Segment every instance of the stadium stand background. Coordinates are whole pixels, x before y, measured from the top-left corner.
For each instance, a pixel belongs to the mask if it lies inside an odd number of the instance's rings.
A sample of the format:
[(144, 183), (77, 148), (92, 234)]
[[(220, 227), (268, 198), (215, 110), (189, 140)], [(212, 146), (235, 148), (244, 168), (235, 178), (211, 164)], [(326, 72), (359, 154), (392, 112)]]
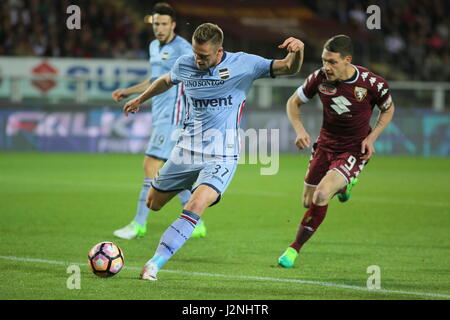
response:
[[(355, 40), (355, 63), (364, 65), (392, 80), (421, 80), (448, 81), (450, 77), (450, 44), (449, 39), (450, 21), (447, 17), (450, 2), (443, 0), (424, 1), (412, 0), (376, 1), (381, 10), (382, 30), (368, 30), (366, 26), (367, 15), (364, 10), (372, 1), (346, 0), (296, 1), (292, 0), (264, 1), (246, 0), (210, 1), (199, 0), (195, 1), (171, 1), (178, 13), (178, 33), (189, 39), (196, 25), (211, 20), (224, 28), (226, 38), (225, 47), (231, 51), (245, 51), (269, 57), (282, 57), (285, 53), (275, 48), (281, 40), (290, 35), (298, 37), (304, 41), (307, 47), (304, 72), (309, 72), (316, 68), (324, 42), (331, 34), (346, 33)], [(0, 2), (0, 56), (30, 56), (147, 59), (147, 46), (152, 37), (151, 27), (143, 23), (143, 15), (149, 12), (156, 1), (119, 0), (113, 1), (100, 0), (94, 1), (9, 0)], [(82, 9), (82, 32), (65, 28), (66, 8), (72, 4), (78, 4)]]
[[(257, 1), (253, 0), (180, 0), (171, 2), (178, 14), (177, 33), (189, 40), (199, 23), (214, 22), (221, 26), (225, 33), (224, 47), (229, 51), (244, 51), (270, 58), (283, 58), (286, 52), (276, 47), (289, 36), (299, 37), (306, 44), (304, 64), (300, 73), (293, 77), (257, 80), (249, 93), (242, 122), (244, 128), (280, 130), (280, 152), (298, 152), (292, 142), (296, 137), (285, 114), (286, 100), (309, 73), (320, 67), (323, 43), (331, 36), (342, 33), (350, 35), (354, 39), (355, 51), (353, 63), (364, 66), (388, 79), (396, 105), (396, 115), (393, 122), (381, 136), (376, 145), (378, 154), (394, 154), (428, 156), (450, 156), (450, 82), (449, 1), (391, 0), (375, 0), (381, 11), (381, 30), (369, 30), (366, 26), (366, 9), (373, 1), (339, 0), (302, 1), (288, 0)], [(144, 23), (144, 17), (158, 1), (126, 0), (5, 0), (0, 2), (0, 151), (128, 152), (142, 153), (151, 132), (151, 113), (147, 107), (132, 117), (124, 118), (121, 112), (122, 103), (114, 103), (111, 98), (111, 91), (138, 83), (148, 77), (148, 44), (153, 38), (152, 26)], [(322, 109), (319, 99), (315, 98), (304, 109), (305, 126), (312, 136), (317, 136), (322, 120)], [(66, 26), (67, 13), (65, 9), (73, 3), (81, 8), (81, 30), (69, 30)]]

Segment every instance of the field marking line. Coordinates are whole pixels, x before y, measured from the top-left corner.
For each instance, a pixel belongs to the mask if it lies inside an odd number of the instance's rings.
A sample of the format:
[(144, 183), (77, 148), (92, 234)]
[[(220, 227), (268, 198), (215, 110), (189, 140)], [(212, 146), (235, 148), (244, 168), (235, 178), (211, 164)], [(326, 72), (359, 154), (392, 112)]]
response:
[[(129, 190), (134, 189), (138, 190), (140, 184), (122, 183), (117, 183), (111, 182), (107, 184), (106, 183), (90, 182), (75, 182), (64, 180), (51, 180), (47, 181), (39, 179), (28, 179), (30, 178), (22, 179), (18, 178), (11, 179), (0, 177), (0, 181), (17, 183), (17, 182), (37, 184), (76, 186), (86, 187), (101, 188), (105, 187), (118, 189)], [(431, 202), (417, 201), (414, 199), (407, 199), (395, 200), (391, 198), (372, 197), (356, 196), (358, 195), (352, 197), (352, 202), (366, 202), (390, 204), (405, 205), (412, 205), (430, 207), (450, 207), (450, 202)], [(257, 190), (253, 191), (243, 190), (236, 190), (230, 189), (225, 193), (232, 195), (242, 195), (260, 197), (284, 198), (299, 199), (301, 195), (300, 191), (293, 193), (288, 193), (265, 191)]]
[[(175, 270), (161, 270), (160, 272), (197, 276), (223, 278), (228, 278), (246, 280), (269, 281), (311, 285), (336, 288), (347, 289), (370, 292), (372, 293), (399, 294), (419, 296), (437, 298), (450, 299), (450, 295), (444, 294), (400, 290), (382, 289), (369, 289), (365, 287), (350, 285), (331, 283), (327, 282), (306, 280), (292, 279), (268, 277), (237, 275), (217, 274), (213, 273), (195, 272), (191, 272)], [(64, 265), (74, 265), (87, 266), (87, 263), (67, 262), (62, 261), (20, 257), (12, 256), (0, 256), (0, 259), (15, 261), (30, 262), (51, 264)], [(140, 271), (142, 268), (124, 266), (124, 269)]]

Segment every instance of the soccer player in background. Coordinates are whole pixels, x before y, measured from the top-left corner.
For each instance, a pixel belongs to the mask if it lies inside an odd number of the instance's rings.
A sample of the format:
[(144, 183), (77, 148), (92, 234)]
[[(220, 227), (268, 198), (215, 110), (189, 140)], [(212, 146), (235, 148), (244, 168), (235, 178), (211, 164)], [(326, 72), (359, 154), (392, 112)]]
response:
[[(123, 239), (131, 239), (144, 236), (147, 229), (147, 221), (150, 211), (146, 204), (147, 195), (152, 181), (156, 176), (158, 171), (169, 156), (177, 140), (172, 138), (172, 133), (181, 127), (184, 115), (185, 103), (184, 88), (182, 83), (173, 87), (163, 94), (152, 99), (152, 121), (153, 129), (143, 161), (144, 173), (144, 181), (139, 196), (136, 213), (132, 222), (123, 228), (114, 231), (114, 235)], [(118, 102), (131, 95), (144, 92), (154, 80), (170, 71), (176, 60), (182, 55), (193, 53), (190, 43), (183, 38), (175, 34), (176, 20), (176, 13), (169, 4), (162, 2), (155, 5), (152, 11), (151, 20), (154, 35), (156, 39), (151, 42), (149, 47), (151, 78), (133, 87), (115, 90), (112, 94), (113, 99)], [(201, 220), (193, 233), (193, 237), (206, 237), (206, 228)], [(182, 207), (186, 204), (191, 196), (190, 190), (183, 190), (178, 194)]]
[[(300, 107), (318, 94), (323, 106), (323, 122), (319, 137), (312, 147), (312, 154), (304, 182), (303, 197), (303, 206), (307, 209), (294, 240), (278, 259), (280, 265), (287, 268), (292, 268), (303, 245), (314, 233), (325, 218), (329, 202), (336, 193), (340, 201), (344, 202), (349, 199), (351, 189), (356, 182), (359, 174), (375, 152), (374, 142), (391, 121), (394, 113), (394, 107), (387, 82), (381, 77), (360, 66), (352, 65), (353, 47), (351, 39), (344, 35), (338, 35), (331, 38), (325, 43), (322, 55), (323, 67), (308, 76), (304, 84), (297, 89), (287, 102), (287, 115), (297, 135), (295, 143), (300, 150), (310, 146), (312, 140), (301, 122)], [(369, 124), (374, 106), (379, 109), (379, 115), (373, 130)]]
[(184, 207), (180, 217), (164, 232), (154, 255), (145, 265), (141, 273), (141, 278), (147, 280), (157, 280), (156, 275), (161, 268), (191, 236), (192, 231), (207, 207), (217, 203), (228, 186), (236, 170), (240, 148), (238, 129), (247, 94), (252, 84), (257, 79), (298, 73), (302, 65), (304, 45), (300, 40), (291, 37), (278, 47), (287, 49), (288, 55), (283, 60), (271, 60), (242, 52), (234, 53), (223, 51), (223, 32), (217, 25), (206, 23), (197, 27), (192, 38), (193, 54), (185, 55), (179, 58), (170, 72), (156, 80), (143, 94), (124, 105), (124, 113), (137, 112), (141, 104), (148, 99), (164, 92), (176, 84), (184, 83), (187, 99), (188, 117), (179, 140), (170, 157), (160, 171), (159, 176), (153, 181), (146, 204), (153, 210), (159, 210), (181, 190), (193, 188), (192, 197)]

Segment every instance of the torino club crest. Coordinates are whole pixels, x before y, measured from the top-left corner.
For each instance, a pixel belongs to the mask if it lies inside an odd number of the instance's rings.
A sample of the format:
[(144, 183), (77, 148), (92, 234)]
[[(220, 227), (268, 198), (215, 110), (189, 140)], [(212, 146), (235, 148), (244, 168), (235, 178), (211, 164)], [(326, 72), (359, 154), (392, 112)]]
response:
[(355, 85), (354, 91), (354, 95), (356, 99), (358, 102), (362, 102), (366, 96), (367, 94), (367, 90), (368, 89), (356, 86)]

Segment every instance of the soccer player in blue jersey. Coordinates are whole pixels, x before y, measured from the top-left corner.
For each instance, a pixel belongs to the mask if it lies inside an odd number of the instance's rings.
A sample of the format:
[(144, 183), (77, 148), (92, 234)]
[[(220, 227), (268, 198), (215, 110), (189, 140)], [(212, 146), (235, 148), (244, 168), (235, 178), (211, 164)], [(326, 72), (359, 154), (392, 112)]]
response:
[(299, 40), (291, 37), (284, 41), (278, 48), (286, 48), (289, 53), (283, 60), (271, 60), (242, 52), (233, 53), (223, 51), (223, 31), (216, 25), (206, 22), (196, 29), (192, 38), (193, 53), (180, 57), (170, 71), (158, 79), (141, 95), (124, 105), (124, 114), (137, 112), (141, 104), (149, 98), (163, 93), (179, 83), (184, 83), (187, 100), (187, 117), (180, 137), (169, 159), (160, 170), (159, 175), (152, 183), (152, 187), (148, 195), (147, 204), (152, 210), (159, 210), (180, 191), (192, 188), (192, 197), (184, 207), (180, 217), (164, 232), (154, 255), (145, 265), (141, 273), (141, 278), (147, 280), (156, 280), (158, 271), (170, 258), (190, 237), (196, 225), (207, 207), (217, 203), (228, 186), (236, 170), (239, 152), (239, 124), (246, 96), (253, 82), (259, 78), (298, 73), (302, 65), (304, 44)]
[[(169, 157), (170, 153), (175, 145), (176, 140), (172, 139), (172, 133), (181, 127), (185, 110), (184, 84), (180, 83), (163, 94), (156, 96), (152, 99), (152, 132), (143, 162), (144, 172), (144, 180), (139, 197), (135, 216), (132, 222), (123, 228), (114, 231), (114, 235), (123, 239), (131, 239), (144, 236), (147, 229), (146, 224), (150, 211), (146, 204), (147, 195), (152, 181), (156, 176), (158, 171)], [(144, 92), (154, 80), (170, 71), (177, 59), (184, 54), (192, 54), (191, 44), (183, 38), (175, 34), (176, 20), (175, 12), (171, 6), (163, 2), (155, 5), (152, 11), (151, 19), (154, 35), (156, 39), (151, 42), (149, 47), (151, 79), (145, 81), (135, 86), (125, 89), (116, 90), (111, 94), (114, 100), (119, 101), (133, 94)], [(207, 234), (204, 224), (200, 222), (193, 233), (193, 237), (203, 237)], [(190, 190), (184, 190), (179, 193), (179, 198), (183, 207), (191, 196)]]

